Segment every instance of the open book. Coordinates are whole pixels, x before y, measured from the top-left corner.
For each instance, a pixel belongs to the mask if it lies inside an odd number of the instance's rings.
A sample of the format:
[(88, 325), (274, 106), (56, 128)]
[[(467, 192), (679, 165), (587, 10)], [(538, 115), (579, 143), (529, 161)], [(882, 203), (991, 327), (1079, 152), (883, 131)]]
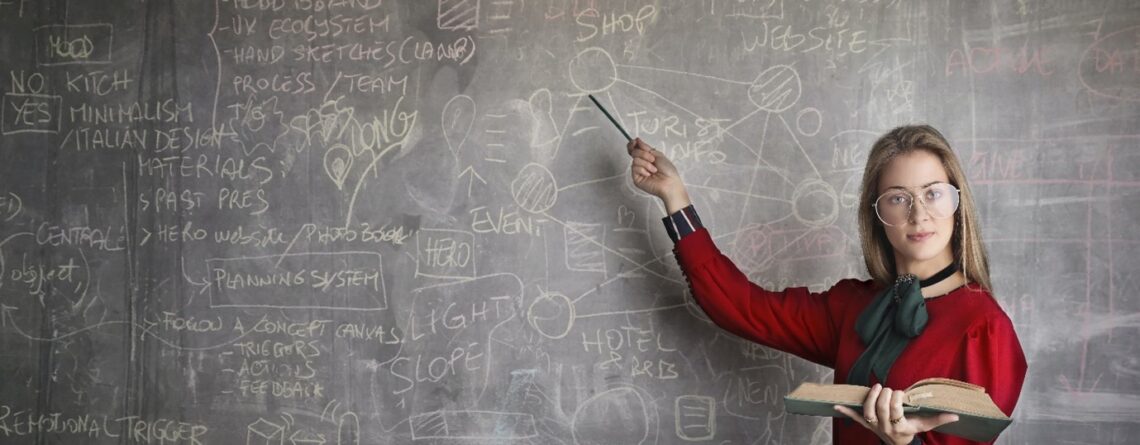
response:
[[(918, 381), (906, 390), (907, 399), (904, 403), (904, 412), (909, 416), (935, 415), (945, 412), (958, 414), (960, 420), (939, 426), (934, 431), (983, 442), (991, 441), (1013, 421), (996, 406), (983, 387), (949, 378), (929, 378)], [(804, 383), (784, 398), (787, 412), (797, 414), (838, 417), (847, 417), (834, 409), (832, 405), (843, 405), (861, 413), (869, 388), (861, 385)]]

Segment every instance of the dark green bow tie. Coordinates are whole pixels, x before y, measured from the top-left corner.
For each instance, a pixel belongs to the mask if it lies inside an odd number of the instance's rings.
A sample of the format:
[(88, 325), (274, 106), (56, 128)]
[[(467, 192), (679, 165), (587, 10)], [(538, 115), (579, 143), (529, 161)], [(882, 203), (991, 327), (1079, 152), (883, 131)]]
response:
[(870, 386), (870, 372), (878, 376), (880, 382), (886, 382), (891, 366), (913, 337), (917, 337), (923, 330), (928, 320), (925, 300), (921, 293), (921, 284), (915, 275), (907, 274), (899, 277), (894, 285), (886, 287), (859, 316), (856, 325), (856, 330), (867, 348), (854, 364), (849, 373), (847, 383)]

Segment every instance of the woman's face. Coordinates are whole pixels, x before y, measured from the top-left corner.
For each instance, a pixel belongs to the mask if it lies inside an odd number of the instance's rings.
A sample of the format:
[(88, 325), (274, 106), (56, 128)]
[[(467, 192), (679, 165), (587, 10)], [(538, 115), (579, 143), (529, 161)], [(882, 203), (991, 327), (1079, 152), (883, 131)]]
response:
[(886, 234), (893, 249), (899, 273), (913, 273), (921, 277), (926, 277), (938, 271), (953, 261), (953, 253), (950, 243), (954, 228), (954, 221), (956, 210), (945, 218), (935, 218), (923, 202), (924, 188), (933, 183), (949, 183), (948, 176), (939, 158), (927, 150), (916, 150), (895, 158), (884, 169), (878, 185), (879, 196), (887, 192), (894, 194), (903, 191), (909, 192), (918, 199), (913, 202), (905, 218), (891, 226), (883, 224)]

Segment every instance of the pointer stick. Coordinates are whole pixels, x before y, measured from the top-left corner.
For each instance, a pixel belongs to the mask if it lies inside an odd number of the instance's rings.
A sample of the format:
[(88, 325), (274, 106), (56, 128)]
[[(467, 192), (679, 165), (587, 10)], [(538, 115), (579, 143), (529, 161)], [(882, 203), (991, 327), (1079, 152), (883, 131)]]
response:
[(632, 141), (632, 139), (626, 131), (591, 94), (587, 96), (593, 101), (593, 102), (605, 115), (619, 130), (626, 137), (627, 141)]

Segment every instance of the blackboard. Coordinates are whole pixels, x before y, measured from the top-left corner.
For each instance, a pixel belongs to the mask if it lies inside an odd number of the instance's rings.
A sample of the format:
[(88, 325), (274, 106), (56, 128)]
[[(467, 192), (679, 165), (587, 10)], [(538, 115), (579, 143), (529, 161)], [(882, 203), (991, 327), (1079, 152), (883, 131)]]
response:
[(831, 443), (829, 421), (784, 415), (781, 397), (802, 381), (830, 382), (831, 370), (735, 338), (711, 324), (690, 299), (660, 221), (664, 208), (630, 184), (623, 137), (585, 97), (593, 93), (627, 129), (659, 147), (680, 166), (698, 209), (721, 247), (754, 281), (770, 288), (805, 286), (821, 291), (845, 277), (864, 277), (855, 220), (860, 173), (874, 137), (898, 124), (928, 122), (945, 132), (962, 159), (978, 198), (998, 299), (1014, 321), (1031, 367), (1006, 443), (1132, 443), (1140, 432), (1137, 256), (1140, 252), (1140, 4), (1132, 1), (662, 0), (326, 0), (106, 1), (0, 0), (0, 382), (0, 443), (289, 444), (516, 443), (524, 444)]

